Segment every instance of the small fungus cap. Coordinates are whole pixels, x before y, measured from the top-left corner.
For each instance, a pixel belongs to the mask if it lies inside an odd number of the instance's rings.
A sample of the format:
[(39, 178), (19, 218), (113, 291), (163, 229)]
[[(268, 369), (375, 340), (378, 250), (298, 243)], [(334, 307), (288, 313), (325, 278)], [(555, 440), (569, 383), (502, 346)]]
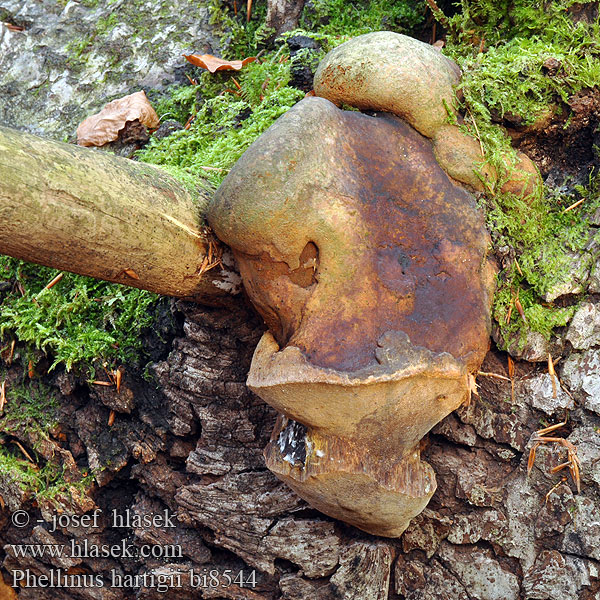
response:
[(385, 31), (358, 36), (332, 50), (321, 62), (315, 74), (314, 81), (315, 95), (328, 99), (340, 107), (343, 103), (360, 109), (385, 111), (398, 115), (423, 135), (432, 138), (436, 131), (448, 120), (448, 112), (455, 103), (454, 87), (460, 82), (460, 70), (457, 65), (432, 46), (401, 34)]

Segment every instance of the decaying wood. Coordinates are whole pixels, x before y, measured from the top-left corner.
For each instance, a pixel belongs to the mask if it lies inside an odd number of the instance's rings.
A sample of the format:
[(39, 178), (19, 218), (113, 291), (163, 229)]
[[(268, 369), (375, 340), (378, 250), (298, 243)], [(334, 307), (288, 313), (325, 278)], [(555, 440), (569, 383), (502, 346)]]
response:
[(237, 290), (239, 276), (226, 265), (227, 259), (219, 261), (220, 249), (204, 224), (203, 215), (208, 195), (200, 191), (194, 194), (167, 173), (155, 167), (114, 156), (44, 139), (0, 126), (0, 253), (60, 269), (181, 298), (213, 304), (221, 303)]
[[(265, 468), (262, 452), (275, 421), (275, 413), (244, 386), (252, 352), (265, 326), (241, 304), (231, 310), (178, 303), (175, 322), (181, 323), (151, 369), (157, 380), (150, 385), (132, 366), (120, 392), (132, 391), (132, 406), (122, 406), (112, 428), (105, 424), (117, 394), (114, 387), (90, 386), (72, 372), (61, 373), (49, 381), (59, 405), (57, 418), (66, 441), (59, 442), (28, 434), (25, 426), (13, 434), (31, 454), (36, 448), (42, 459), (68, 465), (74, 480), (78, 469), (93, 470), (96, 484), (78, 498), (65, 494), (57, 497), (58, 507), (28, 493), (0, 469), (0, 561), (5, 582), (12, 582), (12, 572), (23, 568), (42, 575), (61, 568), (83, 569), (106, 578), (105, 587), (68, 589), (21, 587), (18, 600), (176, 600), (180, 599), (293, 600), (491, 599), (516, 600), (522, 597), (590, 599), (598, 592), (597, 566), (600, 534), (596, 525), (600, 496), (593, 469), (600, 453), (594, 419), (581, 408), (570, 412), (571, 441), (577, 445), (582, 464), (582, 488), (580, 496), (549, 469), (563, 460), (551, 445), (538, 448), (539, 467), (527, 477), (527, 451), (531, 434), (538, 428), (541, 415), (524, 381), (517, 381), (514, 404), (494, 400), (510, 397), (510, 380), (481, 378), (480, 398), (437, 425), (423, 454), (437, 471), (439, 487), (429, 508), (415, 518), (400, 540), (378, 539), (314, 511)], [(183, 557), (171, 560), (75, 559), (16, 557), (12, 544), (115, 543), (124, 538), (133, 544), (181, 545)], [(134, 526), (114, 531), (105, 523), (93, 531), (79, 527), (51, 532), (48, 524), (54, 514), (87, 512), (91, 501), (107, 513), (131, 511), (135, 515), (162, 514), (165, 509), (176, 516), (176, 528)], [(171, 569), (181, 574), (181, 586), (162, 593), (148, 585), (138, 589), (110, 587), (107, 574), (114, 568), (118, 573), (168, 575)], [(256, 575), (256, 587), (227, 586), (223, 574), (227, 571)], [(218, 574), (221, 587), (191, 586), (191, 576), (205, 571)], [(490, 352), (483, 366), (485, 372), (505, 374), (505, 357)], [(19, 529), (10, 522), (11, 511), (26, 509), (32, 517), (29, 526)], [(10, 382), (22, 379), (24, 366), (15, 360), (6, 374)], [(569, 586), (564, 596), (551, 594), (560, 581)]]

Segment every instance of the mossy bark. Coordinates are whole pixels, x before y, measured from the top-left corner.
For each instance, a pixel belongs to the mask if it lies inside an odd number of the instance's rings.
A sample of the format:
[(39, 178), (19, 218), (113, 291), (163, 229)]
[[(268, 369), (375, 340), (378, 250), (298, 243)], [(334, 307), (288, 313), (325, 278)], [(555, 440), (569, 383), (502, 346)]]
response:
[(0, 126), (0, 253), (55, 268), (173, 296), (210, 304), (222, 304), (234, 289), (231, 283), (237, 276), (221, 264), (207, 271), (207, 267), (218, 261), (219, 250), (204, 224), (203, 213), (208, 201), (205, 191), (195, 194), (159, 168), (114, 156), (44, 139)]

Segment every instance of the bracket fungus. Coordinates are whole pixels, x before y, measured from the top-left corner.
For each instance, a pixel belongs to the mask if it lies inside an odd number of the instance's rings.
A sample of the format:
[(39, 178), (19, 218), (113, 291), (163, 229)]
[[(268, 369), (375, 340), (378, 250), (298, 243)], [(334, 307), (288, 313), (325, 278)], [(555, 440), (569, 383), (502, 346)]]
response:
[[(394, 33), (384, 32), (357, 37), (326, 55), (315, 76), (316, 97), (305, 98), (285, 114), (248, 149), (224, 180), (209, 208), (208, 219), (216, 234), (233, 249), (248, 296), (269, 326), (255, 352), (247, 381), (250, 388), (281, 413), (265, 454), (268, 467), (314, 507), (373, 534), (397, 537), (426, 505), (436, 488), (434, 470), (420, 459), (420, 440), (433, 426), (469, 398), (471, 375), (477, 371), (489, 346), (490, 312), (495, 270), (487, 255), (489, 237), (473, 196), (458, 181), (468, 184), (475, 165), (469, 153), (453, 154), (450, 139), (467, 138), (456, 128), (449, 133), (444, 111), (460, 78), (457, 66), (428, 45)], [(341, 103), (376, 112), (367, 114), (337, 108)], [(453, 166), (461, 158), (460, 169)]]

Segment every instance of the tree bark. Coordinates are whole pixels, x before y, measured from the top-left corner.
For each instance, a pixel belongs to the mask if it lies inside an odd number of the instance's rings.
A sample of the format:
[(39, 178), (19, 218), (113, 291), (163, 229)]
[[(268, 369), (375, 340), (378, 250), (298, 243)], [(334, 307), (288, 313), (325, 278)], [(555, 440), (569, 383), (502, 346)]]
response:
[(296, 28), (304, 5), (304, 0), (269, 0), (267, 8), (266, 25), (276, 30), (276, 36)]
[(107, 154), (48, 140), (0, 126), (0, 253), (63, 270), (207, 304), (226, 304), (231, 294), (238, 291), (240, 280), (227, 257), (221, 259), (223, 251), (204, 223), (203, 213), (208, 203), (208, 194), (203, 190), (193, 193), (167, 173), (156, 167)]
[[(125, 372), (120, 393), (136, 400), (131, 413), (120, 413), (117, 389), (94, 385), (72, 372), (61, 372), (45, 379), (57, 401), (56, 426), (44, 436), (33, 425), (29, 402), (12, 391), (21, 381), (36, 387), (17, 360), (6, 368), (8, 407), (13, 415), (25, 415), (20, 423), (0, 416), (0, 426), (11, 432), (5, 443), (19, 458), (22, 454), (14, 439), (38, 462), (67, 465), (63, 492), (50, 497), (22, 489), (15, 472), (0, 469), (0, 562), (5, 583), (16, 584), (19, 600), (386, 600), (597, 600), (599, 592), (600, 530), (597, 523), (600, 504), (598, 418), (581, 403), (569, 413), (569, 440), (578, 447), (583, 479), (579, 495), (568, 472), (552, 473), (552, 467), (564, 462), (566, 451), (556, 444), (540, 445), (532, 472), (527, 473), (531, 434), (543, 423), (558, 422), (565, 413), (558, 407), (552, 417), (539, 408), (552, 409), (552, 388), (545, 367), (516, 362), (513, 403), (510, 381), (481, 375), (479, 396), (436, 426), (422, 455), (437, 472), (438, 488), (430, 504), (399, 539), (377, 538), (316, 512), (266, 469), (262, 453), (277, 415), (244, 386), (253, 350), (265, 326), (242, 302), (230, 310), (176, 302), (175, 335), (150, 370), (157, 378), (151, 384), (132, 366)], [(117, 551), (104, 558), (70, 556), (71, 544), (92, 548), (122, 544), (138, 549), (151, 544), (159, 549), (181, 548), (182, 556), (165, 559), (121, 556)], [(35, 575), (93, 574), (103, 579), (95, 587), (74, 581), (70, 587), (52, 588), (18, 580), (23, 569)], [(161, 526), (113, 528), (110, 516), (114, 509), (119, 515), (173, 515), (174, 528)], [(97, 527), (51, 527), (53, 515), (92, 514), (95, 506), (103, 510)], [(22, 545), (66, 544), (69, 557), (16, 555)], [(490, 351), (482, 370), (508, 377), (505, 354)], [(94, 486), (73, 485), (79, 470), (95, 474)], [(19, 528), (10, 519), (16, 510), (26, 510), (31, 522)], [(530, 382), (547, 379), (545, 403)], [(156, 580), (177, 573), (181, 580), (166, 580), (167, 592), (158, 591)], [(112, 574), (149, 576), (146, 581), (113, 580)], [(254, 575), (256, 584), (233, 582), (242, 571), (245, 583)], [(111, 409), (117, 414), (112, 425), (107, 426)]]

